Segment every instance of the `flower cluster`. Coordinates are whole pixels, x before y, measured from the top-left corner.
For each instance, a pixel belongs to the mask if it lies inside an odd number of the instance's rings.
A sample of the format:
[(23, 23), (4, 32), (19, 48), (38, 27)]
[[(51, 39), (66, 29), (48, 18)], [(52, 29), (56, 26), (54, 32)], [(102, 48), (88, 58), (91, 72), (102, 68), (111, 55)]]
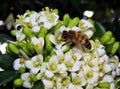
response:
[[(98, 39), (93, 40), (91, 37), (93, 36), (95, 27), (87, 20), (85, 19), (80, 19), (77, 17), (71, 19), (68, 14), (64, 14), (63, 20), (59, 20), (59, 17), (57, 9), (49, 9), (47, 6), (46, 8), (39, 12), (38, 13), (34, 11), (28, 11), (23, 15), (18, 15), (18, 19), (16, 20), (15, 29), (12, 33), (15, 33), (16, 38), (16, 42), (10, 42), (8, 45), (8, 49), (12, 52), (20, 56), (18, 57), (20, 58), (15, 59), (13, 65), (14, 69), (19, 71), (21, 74), (19, 80), (21, 80), (20, 86), (22, 86), (26, 88), (30, 88), (34, 86), (34, 83), (40, 80), (43, 82), (45, 89), (99, 89), (103, 88), (108, 89), (115, 89), (115, 85), (114, 80), (115, 76), (120, 75), (120, 66), (118, 57), (115, 55), (111, 57), (109, 57), (106, 53), (105, 48)], [(72, 30), (76, 32), (86, 36), (89, 40), (91, 45), (91, 49), (87, 49), (85, 50), (82, 46), (82, 44), (79, 48), (77, 44), (75, 46), (71, 47), (71, 43), (67, 45), (67, 41), (62, 39), (62, 34), (64, 30), (68, 31)], [(15, 79), (14, 83), (17, 81)]]

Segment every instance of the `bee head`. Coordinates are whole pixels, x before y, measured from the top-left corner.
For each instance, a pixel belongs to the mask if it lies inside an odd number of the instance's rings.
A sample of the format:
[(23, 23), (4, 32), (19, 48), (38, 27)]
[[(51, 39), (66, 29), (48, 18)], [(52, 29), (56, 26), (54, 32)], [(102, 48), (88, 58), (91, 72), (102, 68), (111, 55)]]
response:
[(67, 31), (63, 31), (62, 36), (63, 39), (67, 39), (68, 37), (68, 33), (67, 35), (68, 32)]

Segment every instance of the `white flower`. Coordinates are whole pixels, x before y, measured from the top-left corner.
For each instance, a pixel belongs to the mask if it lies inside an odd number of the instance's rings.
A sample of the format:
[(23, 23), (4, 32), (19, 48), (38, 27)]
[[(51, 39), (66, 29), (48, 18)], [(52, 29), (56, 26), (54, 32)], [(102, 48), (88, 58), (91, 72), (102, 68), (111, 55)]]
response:
[(26, 36), (20, 31), (17, 31), (16, 33), (16, 37), (17, 41), (21, 41), (25, 39)]
[(21, 75), (21, 79), (25, 82), (23, 82), (23, 87), (27, 88), (31, 88), (33, 85), (33, 84), (30, 80), (30, 73), (24, 73)]
[(33, 28), (31, 29), (33, 33), (38, 33), (40, 30), (40, 26), (33, 26), (35, 27), (31, 27)]
[(42, 81), (45, 87), (45, 89), (53, 89), (54, 85), (54, 84), (53, 80), (51, 80), (43, 79)]
[(36, 74), (37, 73), (38, 73), (41, 68), (41, 67), (43, 63), (43, 56), (39, 54), (40, 55), (37, 55), (31, 58), (31, 60), (29, 60), (25, 61), (25, 66), (29, 69), (30, 69), (31, 72)]
[(13, 68), (16, 70), (19, 70), (20, 67), (25, 67), (24, 60), (24, 58), (19, 58), (15, 59), (15, 60), (13, 64)]
[(48, 70), (52, 71), (54, 73), (58, 72), (58, 61), (57, 56), (53, 55), (53, 57), (52, 55), (48, 63)]
[(86, 79), (89, 84), (93, 84), (97, 82), (99, 77), (99, 72), (97, 71), (93, 71), (92, 68), (88, 67), (90, 66), (85, 65), (81, 68), (83, 68), (83, 73), (84, 71), (85, 77)]
[(34, 46), (35, 50), (37, 53), (38, 54), (44, 53), (43, 52), (44, 40), (41, 36), (40, 38), (33, 37), (32, 40), (32, 42)]
[(58, 20), (59, 16), (54, 13), (52, 13), (47, 10), (48, 11), (42, 11), (40, 14), (39, 22), (44, 24), (43, 25), (43, 26), (48, 29), (50, 29), (50, 28), (58, 23)]

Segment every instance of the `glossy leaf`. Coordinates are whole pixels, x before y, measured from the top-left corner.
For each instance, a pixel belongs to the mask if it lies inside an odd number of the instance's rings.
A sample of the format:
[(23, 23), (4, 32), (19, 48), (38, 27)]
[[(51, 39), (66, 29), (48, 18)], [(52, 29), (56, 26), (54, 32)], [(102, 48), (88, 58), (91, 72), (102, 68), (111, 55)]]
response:
[(19, 73), (15, 71), (4, 71), (0, 72), (0, 85), (6, 84), (11, 81), (12, 81), (17, 78), (19, 77)]
[(43, 85), (42, 81), (38, 81), (38, 83), (37, 81), (31, 89), (44, 89), (44, 85)]
[(99, 38), (103, 36), (106, 31), (102, 24), (98, 22), (95, 21), (95, 26), (96, 30), (93, 36), (93, 38)]
[(12, 57), (8, 54), (3, 54), (5, 55), (0, 54), (0, 67), (6, 70), (10, 70), (13, 69), (13, 65), (12, 67), (13, 63), (13, 57)]

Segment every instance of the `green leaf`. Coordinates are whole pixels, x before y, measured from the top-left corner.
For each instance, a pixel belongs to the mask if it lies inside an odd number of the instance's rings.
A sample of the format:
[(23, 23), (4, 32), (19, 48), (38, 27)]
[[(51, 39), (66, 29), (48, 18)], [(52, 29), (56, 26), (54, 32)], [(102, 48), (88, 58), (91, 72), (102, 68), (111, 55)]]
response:
[(43, 85), (42, 81), (37, 81), (31, 89), (44, 89), (44, 83)]
[(0, 34), (0, 42), (2, 42), (2, 43), (7, 41), (8, 40), (12, 40), (14, 39), (10, 36), (5, 34)]
[(19, 73), (16, 71), (3, 71), (1, 72), (0, 73), (0, 85), (6, 84), (9, 83), (9, 82), (14, 80), (15, 79), (19, 77)]
[(106, 31), (102, 24), (100, 24), (100, 23), (95, 21), (95, 26), (96, 30), (93, 36), (93, 38), (101, 38), (104, 34)]
[(4, 55), (0, 54), (0, 67), (4, 69), (4, 70), (8, 70), (13, 69), (13, 59), (10, 55), (6, 54), (2, 54)]

